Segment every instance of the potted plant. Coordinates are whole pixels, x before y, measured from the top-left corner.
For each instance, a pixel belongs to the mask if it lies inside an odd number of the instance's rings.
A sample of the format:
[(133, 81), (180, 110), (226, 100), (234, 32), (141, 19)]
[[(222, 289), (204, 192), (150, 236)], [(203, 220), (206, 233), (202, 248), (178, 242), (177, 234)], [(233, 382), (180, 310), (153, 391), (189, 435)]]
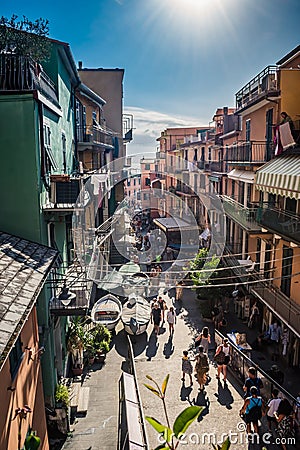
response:
[(96, 350), (96, 357), (98, 361), (103, 363), (106, 357), (106, 354), (110, 351), (111, 334), (109, 330), (104, 326), (100, 324), (97, 324), (92, 331), (92, 333), (94, 337), (94, 347)]
[(56, 407), (59, 408), (64, 407), (68, 407), (69, 405), (69, 392), (67, 386), (66, 386), (62, 384), (58, 384), (56, 387), (55, 393), (55, 397)]
[(74, 317), (70, 323), (67, 336), (67, 349), (71, 356), (72, 360), (72, 371), (75, 376), (81, 375), (83, 371), (84, 359), (84, 346), (86, 339), (86, 332), (83, 325), (82, 321), (80, 317)]

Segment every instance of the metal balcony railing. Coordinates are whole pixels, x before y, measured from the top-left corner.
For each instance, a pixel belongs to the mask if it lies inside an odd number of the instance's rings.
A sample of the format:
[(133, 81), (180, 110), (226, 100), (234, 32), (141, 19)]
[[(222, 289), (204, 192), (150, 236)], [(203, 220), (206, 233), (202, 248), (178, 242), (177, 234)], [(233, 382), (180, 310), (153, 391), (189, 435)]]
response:
[(236, 107), (237, 111), (243, 109), (256, 101), (261, 98), (267, 95), (276, 95), (279, 90), (278, 73), (278, 68), (275, 66), (267, 66), (264, 70), (257, 75), (251, 80), (240, 90), (235, 94), (236, 100)]
[(226, 147), (225, 154), (225, 160), (227, 164), (246, 165), (264, 164), (264, 163), (272, 158), (274, 154), (273, 143), (268, 143), (265, 141), (260, 142), (258, 141), (248, 141), (246, 142), (239, 142), (238, 144)]
[(258, 207), (256, 216), (257, 222), (260, 226), (285, 237), (294, 242), (300, 243), (300, 216), (295, 214), (290, 213), (282, 210), (278, 208), (272, 207), (269, 205), (264, 205), (259, 207)]
[[(50, 282), (50, 284), (56, 292), (55, 296), (51, 298), (49, 307), (52, 315), (59, 316), (78, 316), (87, 314), (90, 304), (90, 299), (92, 288), (92, 281), (88, 279), (86, 268), (77, 262), (75, 262), (69, 266), (65, 274), (63, 275), (57, 272)], [(64, 287), (67, 290), (64, 292)]]
[(101, 146), (105, 148), (112, 149), (114, 148), (114, 142), (113, 137), (110, 133), (105, 130), (95, 126), (88, 126), (82, 127), (78, 126), (76, 130), (79, 150), (82, 150), (83, 145), (85, 149), (88, 143), (92, 145)]
[(300, 326), (300, 305), (295, 302), (285, 295), (279, 289), (272, 285), (268, 285), (265, 281), (252, 286), (249, 291), (256, 296), (280, 317), (282, 320), (299, 334)]
[(224, 210), (226, 215), (227, 215), (236, 222), (240, 224), (244, 228), (249, 231), (258, 231), (262, 228), (257, 222), (257, 216), (258, 208), (255, 206), (251, 208), (246, 207), (228, 196), (224, 195), (222, 197)]
[(54, 104), (59, 107), (57, 91), (55, 84), (53, 82), (43, 70), (42, 66), (29, 57), (17, 55), (2, 54), (0, 57), (0, 91), (19, 92), (27, 92), (37, 90), (40, 92), (49, 100)]

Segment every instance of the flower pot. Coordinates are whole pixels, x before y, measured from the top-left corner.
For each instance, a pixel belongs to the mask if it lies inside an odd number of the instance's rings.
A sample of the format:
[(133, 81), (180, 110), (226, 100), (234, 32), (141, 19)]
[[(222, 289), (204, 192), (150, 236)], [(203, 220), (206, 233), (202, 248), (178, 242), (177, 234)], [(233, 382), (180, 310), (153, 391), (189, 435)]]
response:
[(83, 368), (73, 367), (72, 370), (74, 376), (78, 376), (82, 375), (83, 371)]
[(98, 353), (97, 356), (97, 361), (100, 363), (104, 363), (106, 358), (106, 354), (104, 353)]

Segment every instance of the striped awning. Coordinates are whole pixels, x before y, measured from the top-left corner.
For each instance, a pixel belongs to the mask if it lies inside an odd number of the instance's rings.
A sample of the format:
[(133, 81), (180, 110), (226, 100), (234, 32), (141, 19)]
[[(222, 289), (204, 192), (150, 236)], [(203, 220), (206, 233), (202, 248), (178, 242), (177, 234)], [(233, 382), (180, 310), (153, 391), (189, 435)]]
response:
[(253, 184), (254, 180), (254, 173), (255, 172), (242, 170), (234, 169), (232, 171), (227, 174), (228, 178), (235, 180), (240, 181), (251, 184)]
[(300, 199), (300, 155), (284, 155), (274, 159), (263, 166), (256, 172), (256, 188), (263, 191), (274, 194), (289, 197), (296, 199)]

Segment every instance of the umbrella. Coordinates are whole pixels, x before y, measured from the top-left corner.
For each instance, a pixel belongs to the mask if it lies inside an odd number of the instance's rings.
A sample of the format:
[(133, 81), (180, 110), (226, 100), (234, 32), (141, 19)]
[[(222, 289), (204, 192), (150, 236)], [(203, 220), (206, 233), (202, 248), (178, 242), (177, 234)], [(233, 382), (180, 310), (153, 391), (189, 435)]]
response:
[(119, 270), (119, 274), (126, 275), (134, 274), (140, 272), (140, 268), (138, 264), (131, 262), (129, 262), (121, 266)]

